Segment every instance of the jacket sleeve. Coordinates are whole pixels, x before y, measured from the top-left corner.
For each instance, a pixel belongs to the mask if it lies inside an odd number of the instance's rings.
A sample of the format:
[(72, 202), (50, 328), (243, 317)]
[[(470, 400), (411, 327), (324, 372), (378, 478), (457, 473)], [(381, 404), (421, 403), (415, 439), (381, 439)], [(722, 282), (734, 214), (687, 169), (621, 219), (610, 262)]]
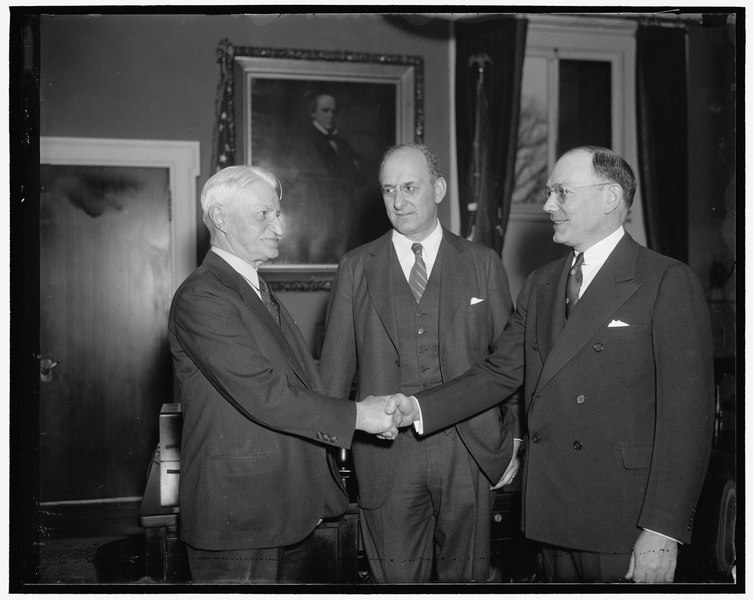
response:
[[(463, 374), (448, 382), (425, 392), (419, 392), (416, 396), (421, 407), (424, 435), (429, 434), (457, 423), (493, 406), (516, 392), (523, 382), (524, 366), (524, 348), (525, 326), (528, 300), (532, 285), (530, 276), (519, 296), (517, 309), (513, 313), (504, 329), (494, 342), (492, 352), (484, 359), (478, 362)], [(509, 416), (519, 421), (516, 411)], [(464, 402), (457, 402), (458, 397), (466, 398)]]
[(348, 398), (357, 366), (357, 356), (354, 307), (353, 303), (354, 269), (352, 263), (345, 258), (341, 263), (337, 271), (330, 297), (327, 311), (325, 337), (320, 364), (320, 369), (326, 392), (337, 397)]
[(700, 494), (710, 455), (714, 413), (712, 340), (708, 308), (701, 285), (696, 276), (686, 265), (675, 264), (666, 271), (660, 284), (652, 318), (652, 342), (654, 350), (656, 397), (656, 423), (653, 452), (645, 497), (638, 526), (661, 533), (685, 543), (690, 543), (694, 510)]
[[(491, 304), (491, 321), (492, 339), (496, 340), (506, 327), (513, 313), (513, 304), (509, 289), (509, 280), (504, 265), (500, 256), (494, 252), (491, 252), (488, 274), (488, 293)], [(499, 405), (503, 415), (503, 427), (505, 431), (510, 431), (514, 438), (522, 439), (523, 429), (520, 414), (520, 389), (502, 399)], [(494, 350), (493, 346), (489, 350), (490, 354)]]
[[(172, 348), (175, 355), (185, 354), (217, 392), (248, 418), (267, 428), (346, 448), (350, 446), (356, 421), (355, 405), (315, 392), (286, 374), (283, 369), (276, 366), (273, 357), (276, 344), (262, 324), (242, 316), (240, 305), (225, 293), (210, 286), (190, 286), (181, 289), (176, 295), (171, 311), (170, 325), (177, 347)], [(323, 440), (322, 432), (328, 432)]]

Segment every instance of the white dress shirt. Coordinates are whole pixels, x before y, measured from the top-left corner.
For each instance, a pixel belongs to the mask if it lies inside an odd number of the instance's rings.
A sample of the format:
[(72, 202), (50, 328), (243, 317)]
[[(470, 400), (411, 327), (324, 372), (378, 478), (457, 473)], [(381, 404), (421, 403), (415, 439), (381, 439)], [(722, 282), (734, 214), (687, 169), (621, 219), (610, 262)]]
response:
[(254, 290), (261, 300), (261, 293), (259, 287), (259, 278), (257, 269), (239, 257), (212, 245), (210, 249), (228, 263), (235, 271), (239, 273)]
[[(415, 262), (415, 255), (411, 247), (415, 242), (393, 229), (392, 238), (393, 246), (395, 250), (402, 270), (407, 281), (409, 281), (411, 271)], [(427, 277), (427, 281), (430, 276), (435, 263), (442, 237), (442, 227), (437, 219), (435, 228), (429, 236), (420, 242), (422, 246), (422, 255), (426, 267)]]
[[(579, 294), (580, 299), (588, 286), (594, 278), (609, 256), (624, 235), (624, 229), (621, 225), (617, 230), (584, 251), (584, 260), (582, 264), (582, 274), (583, 278)], [(574, 251), (571, 265), (574, 264), (578, 254)]]

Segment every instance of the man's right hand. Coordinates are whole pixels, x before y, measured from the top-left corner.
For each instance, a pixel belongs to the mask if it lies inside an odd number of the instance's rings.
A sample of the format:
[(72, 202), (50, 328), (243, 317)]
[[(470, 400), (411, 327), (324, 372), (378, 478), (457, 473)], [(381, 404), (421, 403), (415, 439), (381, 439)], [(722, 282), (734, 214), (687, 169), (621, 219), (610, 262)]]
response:
[(417, 405), (412, 397), (407, 397), (402, 394), (395, 394), (390, 396), (384, 408), (385, 412), (393, 416), (395, 427), (405, 427), (412, 426), (415, 421), (419, 419), (420, 413)]
[(357, 402), (356, 403), (357, 414), (356, 417), (356, 429), (375, 434), (379, 434), (385, 439), (394, 439), (397, 435), (397, 428), (394, 417), (391, 412), (387, 412), (386, 405), (389, 399), (385, 396), (370, 396)]

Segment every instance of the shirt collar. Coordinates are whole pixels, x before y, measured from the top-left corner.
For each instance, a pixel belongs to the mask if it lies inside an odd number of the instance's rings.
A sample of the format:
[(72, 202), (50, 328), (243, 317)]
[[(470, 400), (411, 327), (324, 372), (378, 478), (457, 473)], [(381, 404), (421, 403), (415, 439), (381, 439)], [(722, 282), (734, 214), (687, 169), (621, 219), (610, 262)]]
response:
[(326, 136), (331, 137), (337, 134), (337, 129), (333, 129), (332, 132), (329, 132), (316, 121), (312, 119), (312, 125), (316, 128), (323, 134)]
[(259, 278), (257, 269), (239, 257), (225, 250), (219, 248), (215, 246), (211, 246), (211, 250), (223, 259), (237, 272), (242, 276), (254, 287), (258, 289), (259, 285)]
[(625, 232), (623, 226), (621, 226), (609, 235), (592, 246), (584, 252), (584, 265), (592, 265), (604, 263), (608, 257), (622, 238)]
[[(420, 242), (423, 248), (423, 255), (425, 260), (430, 256), (432, 260), (437, 255), (442, 236), (442, 228), (437, 218), (435, 229), (424, 240)], [(412, 254), (412, 246), (415, 242), (397, 231), (393, 229), (392, 238), (393, 244), (398, 252), (407, 251)]]

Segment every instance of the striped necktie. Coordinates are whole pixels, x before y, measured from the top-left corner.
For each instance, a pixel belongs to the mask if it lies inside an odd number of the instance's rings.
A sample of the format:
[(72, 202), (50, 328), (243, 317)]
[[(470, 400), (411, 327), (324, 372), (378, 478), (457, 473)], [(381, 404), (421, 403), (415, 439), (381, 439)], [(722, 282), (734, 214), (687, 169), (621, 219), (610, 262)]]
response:
[(263, 278), (259, 277), (259, 288), (262, 301), (270, 314), (278, 325), (280, 325), (280, 308), (277, 300), (270, 291), (266, 282)]
[(582, 251), (577, 257), (569, 272), (566, 285), (566, 301), (565, 310), (566, 318), (569, 316), (579, 299), (579, 294), (583, 279), (582, 272), (582, 266), (584, 258), (584, 254)]
[(426, 266), (422, 254), (422, 245), (419, 243), (413, 243), (411, 248), (415, 255), (415, 262), (410, 273), (409, 280), (409, 284), (417, 303), (420, 303), (422, 295), (425, 289), (427, 282), (427, 275)]

